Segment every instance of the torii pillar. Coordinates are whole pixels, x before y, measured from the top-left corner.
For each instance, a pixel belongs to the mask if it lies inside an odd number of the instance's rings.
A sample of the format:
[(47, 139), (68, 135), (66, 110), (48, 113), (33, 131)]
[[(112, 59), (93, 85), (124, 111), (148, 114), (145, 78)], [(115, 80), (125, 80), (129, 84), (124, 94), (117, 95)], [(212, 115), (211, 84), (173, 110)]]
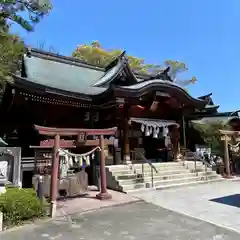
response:
[(224, 142), (224, 166), (226, 170), (226, 176), (224, 177), (228, 178), (232, 178), (230, 169), (229, 152), (228, 143), (231, 139), (230, 135), (231, 136), (234, 135), (235, 132), (233, 131), (223, 130), (219, 130), (221, 135), (221, 140), (225, 141)]
[[(117, 127), (105, 129), (82, 129), (60, 128), (53, 128), (45, 127), (34, 125), (35, 129), (37, 130), (40, 135), (50, 136), (54, 137), (53, 156), (52, 166), (51, 183), (50, 201), (51, 205), (51, 217), (54, 217), (56, 215), (57, 201), (57, 189), (59, 162), (59, 153), (58, 151), (60, 147), (60, 136), (77, 136), (76, 145), (80, 144), (84, 145), (93, 146), (100, 146), (101, 150), (100, 167), (100, 177), (101, 185), (100, 192), (96, 196), (99, 200), (111, 199), (112, 197), (107, 191), (106, 173), (105, 164), (105, 159), (104, 146), (105, 144), (104, 135), (116, 135)], [(86, 140), (87, 136), (99, 136), (99, 140)]]

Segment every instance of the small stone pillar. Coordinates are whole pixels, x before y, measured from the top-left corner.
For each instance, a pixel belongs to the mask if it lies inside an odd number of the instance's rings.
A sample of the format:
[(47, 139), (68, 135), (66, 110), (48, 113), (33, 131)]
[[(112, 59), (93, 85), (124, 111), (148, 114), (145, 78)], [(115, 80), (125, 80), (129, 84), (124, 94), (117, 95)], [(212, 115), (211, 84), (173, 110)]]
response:
[(3, 214), (0, 210), (0, 232), (3, 231)]

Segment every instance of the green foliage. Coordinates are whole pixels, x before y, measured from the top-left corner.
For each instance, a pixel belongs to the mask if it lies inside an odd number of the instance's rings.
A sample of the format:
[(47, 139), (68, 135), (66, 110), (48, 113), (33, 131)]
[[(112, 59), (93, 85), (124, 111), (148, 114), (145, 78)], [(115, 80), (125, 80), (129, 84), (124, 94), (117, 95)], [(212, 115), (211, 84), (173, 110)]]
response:
[[(188, 71), (188, 68), (186, 64), (180, 61), (166, 60), (164, 63), (165, 65), (170, 67), (171, 70), (170, 71), (171, 78), (175, 80), (176, 81), (178, 81), (177, 76), (178, 78), (178, 74)], [(192, 84), (196, 83), (197, 80), (196, 77), (192, 77), (191, 79), (185, 80), (181, 80), (181, 85), (187, 85), (192, 83)]]
[[(122, 53), (122, 50), (118, 50), (114, 49), (112, 50), (108, 50), (103, 48), (98, 41), (94, 41), (89, 45), (86, 44), (78, 46), (72, 54), (72, 56), (93, 65), (104, 67), (106, 66), (118, 56)], [(144, 59), (139, 58), (132, 56), (128, 56), (130, 66), (136, 73), (145, 74), (157, 73), (165, 67), (171, 66), (171, 75), (173, 79), (176, 79), (177, 74), (184, 71), (188, 70), (185, 63), (177, 61), (167, 60), (163, 65), (147, 64), (145, 63)], [(191, 83), (195, 83), (196, 79), (195, 77), (190, 80), (178, 81), (180, 85), (187, 85)]]
[[(87, 63), (101, 67), (105, 67), (118, 56), (122, 53), (122, 50), (115, 50), (117, 49), (111, 50), (107, 50), (102, 48), (98, 41), (94, 41), (89, 45), (82, 45), (78, 46), (76, 50), (72, 53), (72, 56), (79, 59), (87, 62)], [(145, 64), (143, 59), (137, 58), (132, 56), (128, 56), (130, 66), (136, 71), (142, 73), (147, 73), (147, 68)]]
[[(50, 0), (0, 0), (0, 9), (1, 7), (0, 16), (0, 78), (0, 99), (4, 91), (4, 88), (7, 81), (11, 81), (11, 74), (16, 72), (19, 66), (19, 61), (24, 51), (24, 44), (22, 40), (17, 36), (8, 32), (11, 25), (11, 22), (19, 24), (23, 28), (28, 31), (33, 31), (34, 26), (42, 17), (48, 13), (51, 8)], [(27, 18), (25, 16), (27, 12)]]
[(4, 87), (7, 81), (11, 81), (11, 73), (15, 73), (17, 70), (19, 65), (19, 61), (24, 51), (24, 43), (15, 35), (11, 34), (6, 31), (6, 33), (2, 32), (0, 36), (0, 88), (0, 94), (1, 96), (4, 90)]
[[(33, 31), (34, 27), (34, 24), (38, 23), (42, 17), (48, 13), (51, 9), (52, 8), (51, 4), (49, 0), (0, 0), (0, 5), (1, 9), (0, 16), (0, 21), (4, 22), (4, 24), (0, 27), (4, 27), (5, 24), (7, 20), (9, 20), (20, 25), (22, 27), (28, 31)], [(27, 13), (28, 18), (26, 18), (22, 16), (27, 15), (23, 13)]]
[(16, 225), (26, 220), (30, 220), (36, 218), (42, 217), (46, 215), (45, 208), (44, 204), (41, 203), (37, 197), (35, 191), (32, 189), (7, 188), (7, 190), (5, 194), (1, 194), (0, 197), (0, 209), (3, 213), (4, 223), (6, 225)]
[(219, 131), (219, 129), (226, 129), (227, 127), (220, 122), (215, 122), (217, 123), (209, 123), (203, 124), (193, 123), (193, 126), (200, 134), (205, 143), (206, 144), (210, 147), (211, 147), (213, 152), (222, 152), (222, 146), (221, 135)]

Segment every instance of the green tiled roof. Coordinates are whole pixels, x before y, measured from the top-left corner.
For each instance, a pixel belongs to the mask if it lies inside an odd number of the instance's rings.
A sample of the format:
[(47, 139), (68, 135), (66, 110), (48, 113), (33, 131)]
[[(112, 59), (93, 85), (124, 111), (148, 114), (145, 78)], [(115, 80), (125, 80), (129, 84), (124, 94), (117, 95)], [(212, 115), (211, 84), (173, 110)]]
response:
[(50, 87), (67, 91), (75, 93), (82, 93), (92, 95), (97, 94), (103, 92), (107, 88), (93, 87), (91, 86), (101, 78), (105, 73), (104, 71), (68, 64), (59, 62), (45, 59), (33, 56), (29, 57), (24, 55), (24, 61), (25, 69), (28, 81)]
[(234, 116), (230, 117), (226, 116), (215, 116), (217, 117), (213, 116), (215, 117), (205, 117), (200, 120), (192, 120), (193, 123), (202, 124), (209, 124), (220, 123), (224, 125), (228, 124), (231, 120), (235, 119), (239, 119), (238, 117)]

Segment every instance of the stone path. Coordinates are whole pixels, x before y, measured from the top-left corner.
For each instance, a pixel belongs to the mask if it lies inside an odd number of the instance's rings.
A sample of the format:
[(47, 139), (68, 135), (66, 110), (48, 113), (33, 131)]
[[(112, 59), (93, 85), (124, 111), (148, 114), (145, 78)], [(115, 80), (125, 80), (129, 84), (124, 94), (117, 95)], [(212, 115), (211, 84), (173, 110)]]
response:
[(65, 201), (59, 201), (57, 207), (57, 216), (69, 215), (70, 214), (85, 212), (91, 210), (107, 207), (113, 206), (130, 203), (135, 202), (140, 200), (134, 197), (120, 192), (109, 190), (107, 191), (112, 195), (112, 199), (108, 200), (101, 201), (96, 198), (96, 195), (99, 191), (96, 190), (96, 187), (90, 187), (90, 190), (89, 190), (87, 195), (81, 197), (69, 199)]
[(32, 227), (25, 227), (18, 230), (0, 234), (0, 240), (13, 240), (11, 239), (26, 240), (30, 239), (39, 240), (73, 240), (77, 239), (96, 240), (125, 240), (144, 240), (148, 239), (155, 240), (220, 240), (233, 240), (240, 239), (240, 234), (221, 228), (215, 226), (202, 221), (196, 220), (174, 212), (160, 208), (152, 204), (148, 204), (143, 202), (140, 202), (106, 209), (101, 209), (94, 212), (82, 214), (78, 214), (71, 218), (63, 218), (48, 222), (43, 223), (34, 228)]
[[(227, 181), (219, 182), (209, 184), (205, 184), (173, 189), (161, 190), (152, 190), (147, 192), (143, 192), (133, 193), (133, 195), (143, 199), (148, 202), (164, 208), (188, 215), (208, 222), (233, 229), (240, 232), (240, 222), (239, 218), (240, 214), (240, 181), (231, 181)], [(216, 199), (223, 203), (214, 202), (209, 200)], [(237, 206), (226, 205), (228, 204), (234, 204)], [(226, 197), (231, 196), (233, 197)]]

